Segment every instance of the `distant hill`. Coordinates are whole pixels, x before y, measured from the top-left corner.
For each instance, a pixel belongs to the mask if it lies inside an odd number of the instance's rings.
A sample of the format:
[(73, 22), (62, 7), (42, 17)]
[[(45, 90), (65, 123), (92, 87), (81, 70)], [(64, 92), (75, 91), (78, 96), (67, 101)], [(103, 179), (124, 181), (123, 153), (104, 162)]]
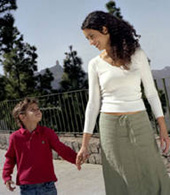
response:
[(152, 70), (152, 72), (154, 76), (155, 79), (166, 78), (170, 77), (170, 66), (166, 66), (166, 67), (160, 70)]
[(170, 102), (170, 66), (168, 66), (160, 70), (152, 70), (152, 73), (154, 78), (157, 82), (158, 86), (158, 88), (163, 89), (164, 89), (163, 82), (162, 78), (165, 78), (165, 81), (168, 93), (169, 99)]
[[(61, 84), (59, 84), (62, 78), (63, 73), (63, 69), (61, 65), (60, 65), (58, 61), (56, 61), (56, 65), (53, 66), (48, 68), (49, 67), (47, 67), (53, 74), (54, 80), (52, 82), (52, 88), (55, 89), (59, 89), (60, 85)], [(39, 72), (37, 73), (42, 75), (44, 74), (46, 69), (43, 69)]]
[[(168, 66), (160, 70), (152, 70), (152, 73), (154, 78), (157, 82), (158, 87), (159, 89), (163, 89), (164, 90), (163, 82), (162, 78), (165, 78), (166, 87), (168, 95), (169, 101), (170, 103), (170, 66)], [(170, 133), (170, 119), (168, 109), (165, 115), (166, 123)]]

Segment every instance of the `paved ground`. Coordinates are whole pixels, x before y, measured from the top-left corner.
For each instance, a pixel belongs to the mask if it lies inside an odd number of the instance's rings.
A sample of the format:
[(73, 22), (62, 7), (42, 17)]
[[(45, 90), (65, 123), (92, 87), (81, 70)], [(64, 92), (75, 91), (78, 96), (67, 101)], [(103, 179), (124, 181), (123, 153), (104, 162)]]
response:
[[(58, 195), (105, 195), (104, 188), (103, 178), (102, 173), (102, 169), (101, 165), (98, 165), (84, 164), (81, 171), (78, 171), (75, 166), (67, 162), (59, 160), (54, 160), (54, 162), (55, 172), (58, 179), (58, 181), (56, 184), (58, 191)], [(0, 183), (0, 195), (19, 195), (19, 189), (18, 186), (14, 192), (12, 192), (8, 191), (3, 183), (1, 175), (2, 175), (2, 166), (3, 168), (5, 150), (0, 150), (0, 178), (1, 176)], [(14, 171), (14, 177), (12, 178), (15, 178), (16, 172), (16, 168)]]

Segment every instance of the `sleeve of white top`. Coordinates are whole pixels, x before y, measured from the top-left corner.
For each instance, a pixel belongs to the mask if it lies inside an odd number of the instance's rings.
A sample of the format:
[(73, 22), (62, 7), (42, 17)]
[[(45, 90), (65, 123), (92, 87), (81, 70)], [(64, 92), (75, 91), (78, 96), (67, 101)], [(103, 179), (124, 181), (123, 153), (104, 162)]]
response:
[(148, 64), (148, 59), (146, 55), (143, 50), (140, 50), (139, 53), (140, 53), (139, 62), (140, 62), (141, 74), (142, 82), (144, 87), (144, 91), (148, 101), (154, 114), (155, 118), (157, 118), (161, 116), (164, 116), (162, 109), (161, 103), (159, 98), (158, 93), (156, 89), (154, 81), (150, 67), (149, 62)]
[(97, 72), (95, 67), (95, 63), (92, 59), (89, 63), (88, 68), (88, 74), (89, 92), (89, 98), (86, 109), (85, 116), (84, 133), (88, 133), (92, 134), (93, 133), (96, 122), (97, 117), (99, 113), (101, 101), (100, 93), (100, 89), (98, 77)]

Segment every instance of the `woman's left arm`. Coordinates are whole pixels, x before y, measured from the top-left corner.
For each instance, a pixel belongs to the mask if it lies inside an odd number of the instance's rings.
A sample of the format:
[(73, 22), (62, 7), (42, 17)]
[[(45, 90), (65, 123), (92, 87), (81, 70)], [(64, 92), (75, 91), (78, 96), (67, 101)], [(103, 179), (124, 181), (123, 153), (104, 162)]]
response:
[(154, 115), (158, 122), (160, 133), (160, 137), (161, 147), (164, 154), (165, 154), (168, 152), (170, 144), (170, 140), (169, 139), (166, 125), (164, 115), (162, 109), (162, 107), (157, 90), (156, 89), (154, 81), (150, 67), (149, 62), (148, 64), (148, 59), (146, 55), (143, 50), (139, 50), (138, 57), (138, 61), (141, 71), (141, 77), (144, 88), (145, 94), (154, 114)]
[(170, 146), (170, 140), (168, 134), (166, 125), (165, 120), (165, 118), (163, 117), (158, 117), (157, 120), (159, 126), (160, 134), (160, 142), (161, 148), (164, 154), (167, 154)]

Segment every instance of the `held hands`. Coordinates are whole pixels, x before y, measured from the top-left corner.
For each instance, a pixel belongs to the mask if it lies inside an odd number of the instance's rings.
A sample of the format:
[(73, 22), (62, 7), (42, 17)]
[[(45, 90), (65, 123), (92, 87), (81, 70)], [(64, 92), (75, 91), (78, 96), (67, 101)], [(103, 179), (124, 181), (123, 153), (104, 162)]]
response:
[(14, 186), (15, 184), (13, 181), (9, 180), (10, 181), (6, 181), (6, 183), (5, 183), (7, 188), (11, 191), (13, 191), (17, 188)]
[(81, 148), (77, 155), (76, 162), (77, 169), (80, 170), (81, 168), (81, 166), (86, 160), (89, 156), (88, 151), (86, 147), (81, 147)]

